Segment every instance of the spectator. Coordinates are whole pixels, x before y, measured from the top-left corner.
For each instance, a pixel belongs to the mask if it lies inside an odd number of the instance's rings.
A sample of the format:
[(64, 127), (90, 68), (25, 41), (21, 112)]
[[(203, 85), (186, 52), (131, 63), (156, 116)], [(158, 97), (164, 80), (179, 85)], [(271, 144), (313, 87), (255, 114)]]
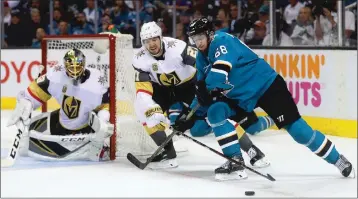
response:
[(236, 3), (232, 3), (231, 5), (230, 3), (230, 19), (234, 21), (235, 20), (239, 18), (238, 7)]
[(66, 21), (68, 22), (72, 20), (73, 20), (74, 16), (74, 13), (72, 12), (67, 10), (67, 6), (62, 2), (64, 1), (58, 0), (54, 0), (53, 3), (54, 10), (59, 10), (61, 13), (61, 19)]
[(101, 25), (99, 29), (99, 32), (104, 32), (109, 31), (109, 29), (113, 28), (111, 27), (116, 27), (116, 29), (120, 29), (117, 27), (113, 24), (112, 25), (112, 20), (109, 15), (105, 14), (105, 16), (104, 14), (101, 20)]
[[(348, 10), (345, 10), (345, 18), (344, 16), (345, 22), (345, 30), (344, 28), (346, 42), (345, 46), (350, 46), (350, 39), (352, 35), (356, 28), (355, 29), (356, 20), (355, 22), (356, 17), (355, 17), (354, 13)], [(335, 1), (334, 6), (332, 11), (331, 14), (332, 15), (335, 22), (339, 21), (338, 20), (337, 11), (337, 5), (338, 1), (336, 0)]]
[(94, 34), (94, 29), (92, 24), (87, 23), (85, 14), (83, 13), (78, 13), (77, 17), (76, 18), (76, 23), (73, 28), (72, 31), (72, 33), (76, 35), (79, 34)]
[(230, 16), (228, 12), (226, 12), (226, 10), (222, 8), (220, 8), (217, 15), (215, 22), (214, 20), (214, 24), (216, 28), (216, 30), (217, 30), (230, 33), (229, 32), (230, 28)]
[[(42, 29), (43, 27), (45, 31), (48, 32), (47, 25), (48, 23), (49, 25), (49, 15), (48, 11), (49, 9), (49, 5), (48, 0), (30, 0), (30, 11), (34, 10), (32, 9), (37, 9), (39, 12), (40, 17), (42, 20)], [(37, 29), (35, 29), (34, 31), (36, 34)]]
[(220, 0), (219, 3), (220, 1), (219, 5), (219, 9), (224, 9), (225, 11), (229, 11), (230, 9), (230, 0)]
[(266, 35), (266, 27), (265, 23), (259, 20), (254, 23), (254, 34), (253, 38), (246, 43), (246, 44), (251, 45), (262, 45), (264, 39)]
[[(272, 44), (275, 46), (293, 46), (293, 42), (291, 38), (282, 30), (284, 30), (284, 26), (285, 20), (284, 21), (283, 16), (280, 12), (276, 12), (276, 27), (275, 25), (276, 31), (276, 36), (275, 34), (276, 39), (276, 43)], [(270, 46), (271, 44), (271, 38), (270, 33), (265, 36), (265, 37), (262, 44), (264, 46)]]
[[(86, 0), (86, 4), (87, 6), (84, 10), (83, 8), (83, 13), (84, 13), (86, 17), (86, 21), (89, 23), (93, 24), (94, 25), (95, 23), (96, 11), (97, 13), (98, 18), (103, 15), (101, 14), (103, 13), (101, 9), (99, 7), (98, 10), (95, 10), (95, 4), (94, 0)], [(100, 24), (100, 20), (98, 20), (98, 24)]]
[(113, 11), (112, 7), (106, 7), (104, 10), (103, 16), (104, 15), (106, 15), (104, 14), (111, 16), (111, 14)]
[(31, 17), (31, 20), (29, 24), (28, 25), (29, 34), (33, 40), (34, 39), (36, 38), (36, 32), (38, 28), (42, 28), (43, 29), (47, 32), (48, 32), (48, 23), (44, 22), (41, 18), (40, 11), (36, 8), (32, 8), (30, 13)]
[(267, 33), (269, 30), (269, 6), (265, 5), (264, 5), (260, 7), (259, 12), (259, 19), (260, 21), (265, 23), (266, 25)]
[(262, 6), (263, 2), (262, 0), (248, 0), (246, 1), (248, 2), (244, 3), (243, 8), (243, 14), (244, 12), (243, 16), (251, 15), (255, 13), (258, 13), (261, 6)]
[(188, 41), (188, 37), (185, 31), (184, 26), (182, 23), (177, 23), (176, 26), (176, 38), (181, 40), (187, 43)]
[(4, 2), (3, 4), (4, 8), (3, 21), (4, 25), (7, 26), (11, 24), (11, 8), (9, 6), (8, 2)]
[(197, 7), (195, 8), (194, 9), (193, 20), (196, 19), (202, 18), (203, 16), (202, 9)]
[[(176, 8), (177, 12), (181, 12), (189, 10), (192, 6), (192, 2), (189, 0), (176, 0)], [(172, 9), (173, 5), (172, 7), (172, 1), (170, 1), (167, 3), (171, 6), (167, 6), (167, 9)]]
[(164, 21), (163, 19), (158, 19), (157, 23), (159, 27), (160, 27), (162, 31), (162, 35), (164, 36), (168, 36), (170, 37), (172, 35), (170, 31), (169, 33), (169, 29), (165, 22)]
[(294, 20), (296, 20), (300, 10), (300, 9), (305, 6), (300, 2), (297, 0), (289, 0), (290, 5), (287, 5), (284, 11), (284, 17), (286, 21), (287, 24), (291, 25)]
[(113, 19), (113, 23), (119, 25), (124, 22), (125, 24), (127, 20), (129, 20), (130, 9), (129, 8), (124, 2), (124, 0), (116, 0), (115, 3), (115, 7), (114, 5), (113, 12), (111, 14), (111, 18)]
[(33, 40), (32, 45), (31, 47), (34, 48), (40, 48), (41, 46), (41, 42), (46, 34), (44, 30), (45, 29), (39, 28), (38, 28), (36, 32), (36, 39)]
[(8, 47), (16, 47), (31, 46), (31, 40), (32, 38), (28, 35), (30, 34), (24, 34), (24, 30), (28, 30), (25, 27), (24, 23), (21, 19), (21, 15), (20, 10), (16, 9), (15, 9), (11, 11), (11, 24), (5, 29), (5, 33), (7, 36), (6, 40)]
[(193, 16), (191, 15), (193, 14), (188, 11), (183, 11), (180, 15), (179, 20), (182, 25), (183, 23), (184, 29), (184, 31), (187, 32), (188, 30), (189, 25), (191, 16)]
[(330, 45), (337, 45), (338, 43), (338, 31), (337, 22), (336, 22), (334, 17), (332, 14), (333, 8), (334, 10), (334, 5), (330, 4), (331, 3), (324, 1), (326, 2), (316, 2), (315, 6), (313, 8), (313, 12), (316, 17), (316, 19), (314, 23), (315, 36), (317, 45), (327, 46)]
[(145, 23), (153, 21), (153, 14), (156, 10), (156, 8), (153, 4), (149, 3), (146, 3), (144, 7), (144, 11), (143, 9), (140, 13), (140, 19), (142, 23)]
[(56, 31), (57, 35), (67, 35), (71, 34), (69, 25), (66, 21), (62, 21), (58, 24), (57, 33)]
[(116, 0), (115, 2), (116, 6), (115, 6), (113, 11), (111, 15), (111, 17), (113, 20), (113, 24), (114, 24), (118, 25), (119, 31), (124, 34), (130, 34), (134, 36), (135, 36), (135, 17), (136, 19), (135, 13), (130, 11), (129, 7), (127, 6), (123, 0)]
[(304, 7), (300, 9), (299, 14), (297, 18), (297, 23), (294, 27), (291, 37), (293, 41), (294, 45), (314, 45), (314, 40), (315, 34), (313, 24), (313, 18), (311, 13), (311, 9), (308, 7)]
[[(55, 10), (54, 8), (53, 15), (53, 27), (52, 27), (55, 33), (58, 32), (58, 27), (59, 23), (62, 19), (62, 14), (60, 10), (61, 9), (56, 8)], [(49, 29), (51, 28), (49, 23)]]
[(216, 9), (214, 0), (193, 0), (193, 7), (200, 8), (201, 8), (201, 11), (204, 16), (208, 16), (206, 17), (210, 20), (212, 20), (216, 17), (217, 13), (217, 7)]
[[(269, 26), (269, 6), (265, 5), (262, 5), (259, 10), (259, 13), (258, 17), (259, 21), (264, 22), (262, 23), (266, 24), (266, 34), (269, 34), (270, 27)], [(247, 41), (251, 40), (254, 36), (254, 29), (252, 28), (246, 33), (245, 37), (245, 41)], [(255, 16), (255, 15), (253, 15), (252, 17), (254, 20)]]

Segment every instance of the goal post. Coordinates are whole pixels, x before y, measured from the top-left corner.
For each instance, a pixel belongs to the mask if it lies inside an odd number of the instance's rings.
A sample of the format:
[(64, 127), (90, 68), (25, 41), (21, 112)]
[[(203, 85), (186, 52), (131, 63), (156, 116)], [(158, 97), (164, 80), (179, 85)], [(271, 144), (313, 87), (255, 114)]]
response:
[[(41, 44), (42, 63), (44, 67), (42, 74), (47, 74), (64, 70), (64, 65), (63, 58), (66, 52), (72, 48), (76, 48), (82, 51), (86, 58), (86, 68), (92, 72), (96, 72), (100, 73), (99, 83), (109, 87), (110, 97), (109, 111), (110, 113), (110, 122), (115, 126), (113, 135), (110, 140), (110, 157), (112, 161), (117, 157), (123, 157), (129, 152), (139, 155), (147, 155), (153, 152), (157, 147), (154, 142), (145, 131), (142, 125), (136, 117), (133, 104), (135, 99), (134, 70), (131, 63), (134, 51), (133, 46), (133, 36), (124, 34), (98, 34), (96, 35), (77, 35), (55, 36), (45, 36)], [(99, 42), (108, 45), (108, 50), (101, 53), (94, 52), (94, 46)], [(47, 105), (43, 104), (42, 111), (47, 112)]]

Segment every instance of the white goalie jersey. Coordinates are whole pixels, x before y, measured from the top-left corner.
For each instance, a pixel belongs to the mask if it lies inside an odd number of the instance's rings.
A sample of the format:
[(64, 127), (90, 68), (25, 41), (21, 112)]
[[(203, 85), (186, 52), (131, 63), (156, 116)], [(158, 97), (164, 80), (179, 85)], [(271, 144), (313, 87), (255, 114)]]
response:
[(142, 123), (145, 123), (146, 113), (150, 110), (155, 110), (155, 107), (160, 107), (152, 100), (153, 92), (153, 84), (160, 86), (168, 87), (179, 86), (194, 79), (196, 74), (195, 61), (197, 50), (196, 48), (189, 46), (184, 42), (180, 40), (168, 37), (163, 37), (163, 47), (164, 49), (162, 59), (155, 58), (142, 46), (134, 56), (132, 64), (136, 72), (135, 78), (136, 90), (136, 98), (135, 105), (136, 113)]
[(99, 80), (100, 74), (93, 71), (86, 70), (85, 75), (81, 83), (77, 85), (73, 85), (70, 78), (66, 74), (64, 70), (59, 71), (55, 71), (41, 76), (32, 82), (23, 94), (25, 98), (31, 101), (35, 110), (37, 108), (52, 97), (54, 97), (61, 107), (59, 115), (59, 122), (65, 129), (72, 130), (78, 130), (87, 126), (88, 122), (89, 113), (95, 110), (109, 109), (109, 98), (108, 87), (101, 84)]

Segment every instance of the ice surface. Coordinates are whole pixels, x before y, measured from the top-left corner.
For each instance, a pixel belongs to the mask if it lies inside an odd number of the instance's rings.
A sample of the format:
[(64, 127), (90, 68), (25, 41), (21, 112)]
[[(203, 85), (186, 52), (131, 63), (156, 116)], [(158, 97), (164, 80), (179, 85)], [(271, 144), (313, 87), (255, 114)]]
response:
[[(225, 161), (220, 157), (188, 140), (180, 140), (181, 144), (189, 147), (189, 153), (178, 158), (179, 168), (164, 171), (142, 170), (137, 169), (125, 159), (120, 159), (114, 162), (103, 163), (83, 162), (65, 162), (59, 163), (41, 162), (20, 156), (13, 168), (1, 168), (1, 197), (253, 197), (244, 195), (244, 192), (250, 190), (255, 191), (255, 197), (357, 197), (357, 179), (342, 178), (337, 168), (327, 163), (313, 154), (305, 147), (296, 143), (283, 131), (268, 130), (256, 136), (251, 136), (254, 143), (261, 148), (271, 162), (271, 167), (258, 170), (264, 173), (270, 173), (277, 181), (271, 182), (255, 174), (248, 171), (248, 180), (220, 182), (215, 181), (213, 170)], [(342, 153), (357, 167), (357, 139), (351, 139), (328, 136), (336, 145), (337, 149)], [(5, 127), (10, 111), (1, 111), (1, 139), (2, 155), (10, 145), (10, 141), (15, 134), (17, 129)], [(216, 149), (220, 149), (213, 136), (197, 139)]]

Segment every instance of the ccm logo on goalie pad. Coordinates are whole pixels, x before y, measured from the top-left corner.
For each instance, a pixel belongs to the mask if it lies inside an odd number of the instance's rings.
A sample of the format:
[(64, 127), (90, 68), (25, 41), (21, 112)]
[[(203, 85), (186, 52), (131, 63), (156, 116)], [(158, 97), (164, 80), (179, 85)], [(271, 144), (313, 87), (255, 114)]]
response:
[(23, 133), (19, 128), (18, 130), (18, 134), (17, 132), (16, 139), (15, 139), (11, 150), (10, 157), (14, 159), (15, 159), (18, 147), (19, 147), (19, 145), (22, 133)]
[(61, 141), (64, 142), (76, 142), (85, 141), (86, 137), (79, 137), (77, 138), (62, 138)]

